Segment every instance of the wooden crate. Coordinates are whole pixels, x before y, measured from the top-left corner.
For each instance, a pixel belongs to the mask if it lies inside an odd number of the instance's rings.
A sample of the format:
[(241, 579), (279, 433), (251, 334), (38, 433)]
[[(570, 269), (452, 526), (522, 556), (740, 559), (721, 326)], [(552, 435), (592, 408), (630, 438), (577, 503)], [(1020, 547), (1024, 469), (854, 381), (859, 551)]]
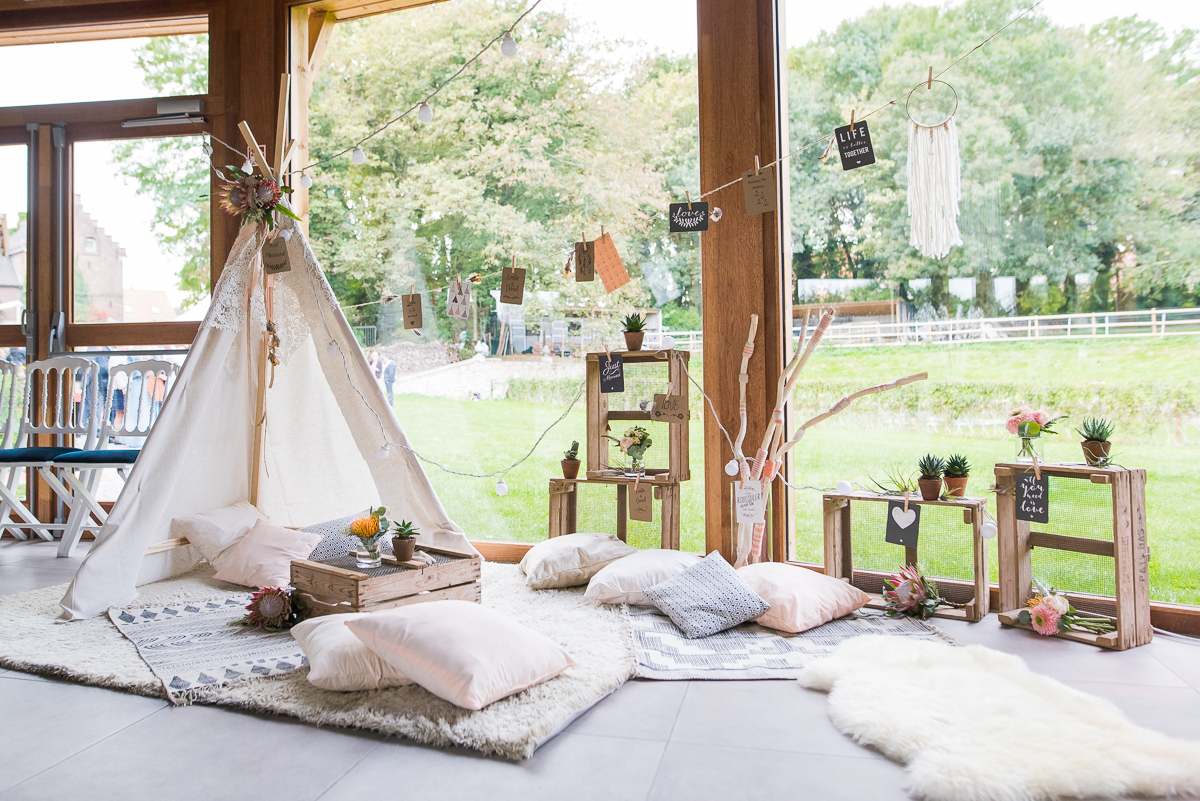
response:
[(1076, 608), (1112, 618), (1116, 627), (1116, 632), (1102, 635), (1072, 631), (1058, 637), (1116, 650), (1123, 650), (1150, 642), (1153, 636), (1150, 614), (1148, 566), (1150, 554), (1147, 537), (1145, 506), (1146, 470), (1117, 467), (1098, 468), (1080, 464), (1041, 464), (1041, 474), (1066, 480), (1109, 486), (1111, 490), (1111, 539), (1096, 539), (1032, 530), (1054, 528), (1054, 495), (1050, 499), (1050, 524), (1039, 524), (1016, 520), (1015, 486), (1017, 474), (1034, 472), (1029, 463), (1001, 463), (996, 466), (998, 545), (1001, 624), (1031, 629), (1016, 618), (1033, 594), (1032, 555), (1035, 547), (1093, 555), (1097, 559), (1113, 559), (1115, 596), (1063, 591)]
[[(561, 479), (551, 479), (549, 483), (549, 536), (554, 537), (577, 532), (578, 488), (585, 485), (616, 485), (616, 502), (615, 515), (616, 535), (624, 542), (627, 538), (629, 493), (636, 480), (631, 478), (602, 476), (593, 478)], [(660, 503), (661, 545), (663, 549), (679, 550), (680, 542), (680, 484), (665, 480), (665, 474), (659, 474), (652, 480), (643, 477), (641, 483), (653, 485), (653, 497)]]
[(383, 566), (368, 571), (346, 566), (354, 564), (352, 556), (330, 560), (334, 564), (295, 559), (291, 564), (291, 583), (312, 615), (377, 611), (426, 601), (455, 599), (480, 602), (481, 558), (477, 555), (419, 546), (418, 551), (425, 552), (439, 561), (434, 566), (422, 566), (418, 563), (401, 563), (387, 557)]
[[(609, 395), (600, 391), (600, 359), (607, 353), (595, 352), (586, 354), (587, 431), (586, 436), (587, 477), (591, 479), (607, 477), (604, 471), (612, 469), (608, 463), (609, 441), (603, 435), (611, 434), (629, 423), (635, 424), (651, 422), (651, 411), (638, 409), (610, 410)], [(663, 374), (656, 393), (682, 396), (687, 403), (689, 395), (689, 384), (685, 370), (690, 358), (690, 352), (671, 349), (654, 351), (610, 351), (622, 357), (627, 383), (640, 371), (656, 371)], [(668, 468), (647, 468), (647, 475), (664, 475), (670, 483), (690, 480), (689, 455), (689, 424), (658, 424), (667, 430)], [(665, 444), (655, 439), (651, 453)], [(635, 400), (654, 400), (650, 397)]]
[[(890, 577), (890, 572), (854, 569), (852, 557), (852, 523), (851, 502), (885, 503), (898, 501), (896, 496), (861, 493), (841, 494), (833, 493), (823, 495), (824, 515), (824, 561), (826, 574), (849, 581), (872, 596), (869, 608), (886, 608), (882, 596), (883, 580)], [(987, 550), (981, 531), (986, 509), (986, 500), (979, 498), (927, 501), (910, 497), (909, 506), (938, 506), (962, 508), (964, 526), (969, 526), (972, 539), (973, 582), (932, 576), (943, 596), (967, 605), (961, 608), (941, 607), (934, 614), (938, 617), (978, 622), (988, 613), (990, 601)], [(905, 548), (905, 565), (915, 565), (918, 561), (918, 548)]]

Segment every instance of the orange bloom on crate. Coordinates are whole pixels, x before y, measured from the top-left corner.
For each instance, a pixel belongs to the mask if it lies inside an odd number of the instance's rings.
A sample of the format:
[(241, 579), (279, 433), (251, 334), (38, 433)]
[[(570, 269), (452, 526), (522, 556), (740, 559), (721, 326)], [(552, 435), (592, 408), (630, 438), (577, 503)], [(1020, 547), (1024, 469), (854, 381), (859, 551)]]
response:
[(378, 533), (380, 529), (380, 518), (374, 515), (364, 517), (355, 519), (350, 525), (351, 531), (355, 536), (362, 537), (371, 537)]

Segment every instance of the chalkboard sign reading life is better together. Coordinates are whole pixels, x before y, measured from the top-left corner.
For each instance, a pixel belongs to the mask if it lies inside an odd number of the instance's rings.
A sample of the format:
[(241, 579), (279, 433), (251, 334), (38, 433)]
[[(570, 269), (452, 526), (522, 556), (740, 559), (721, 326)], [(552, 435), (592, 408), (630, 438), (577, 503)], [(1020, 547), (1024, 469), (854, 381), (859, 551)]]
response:
[(852, 126), (848, 125), (836, 128), (835, 135), (841, 163), (844, 171), (874, 164), (876, 160), (874, 154), (869, 130), (865, 121), (859, 121)]

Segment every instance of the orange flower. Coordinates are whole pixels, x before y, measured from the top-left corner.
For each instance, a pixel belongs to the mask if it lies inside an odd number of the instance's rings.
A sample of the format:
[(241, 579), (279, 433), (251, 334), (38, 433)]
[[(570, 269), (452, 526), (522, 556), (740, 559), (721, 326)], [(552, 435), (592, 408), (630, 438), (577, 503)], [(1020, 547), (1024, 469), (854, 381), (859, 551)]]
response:
[(356, 519), (350, 525), (351, 531), (355, 536), (362, 537), (369, 537), (373, 536), (379, 532), (379, 517), (374, 515)]

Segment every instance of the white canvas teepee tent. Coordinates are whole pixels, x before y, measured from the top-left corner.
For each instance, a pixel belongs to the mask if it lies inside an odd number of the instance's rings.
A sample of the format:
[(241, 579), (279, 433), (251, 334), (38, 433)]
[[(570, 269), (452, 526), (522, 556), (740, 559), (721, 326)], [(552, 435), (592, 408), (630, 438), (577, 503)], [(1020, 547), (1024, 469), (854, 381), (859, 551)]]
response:
[[(447, 515), (378, 385), (300, 228), (285, 218), (278, 228), (285, 241), (292, 269), (263, 281), (260, 251), (268, 235), (261, 225), (245, 225), (234, 245), (189, 355), (126, 485), (61, 603), (67, 620), (89, 617), (135, 600), (138, 585), (186, 572), (202, 557), (192, 546), (170, 540), (171, 519), (217, 509), (248, 498), (277, 525), (299, 527), (338, 518), (381, 504), (388, 507), (392, 517), (416, 521), (423, 544), (474, 553), (463, 532)], [(268, 304), (280, 339), (272, 386), (263, 393), (265, 415), (256, 415), (260, 382), (271, 382), (271, 368), (263, 369)], [(255, 420), (262, 421), (261, 459), (256, 458)], [(386, 445), (388, 458), (378, 458)]]

